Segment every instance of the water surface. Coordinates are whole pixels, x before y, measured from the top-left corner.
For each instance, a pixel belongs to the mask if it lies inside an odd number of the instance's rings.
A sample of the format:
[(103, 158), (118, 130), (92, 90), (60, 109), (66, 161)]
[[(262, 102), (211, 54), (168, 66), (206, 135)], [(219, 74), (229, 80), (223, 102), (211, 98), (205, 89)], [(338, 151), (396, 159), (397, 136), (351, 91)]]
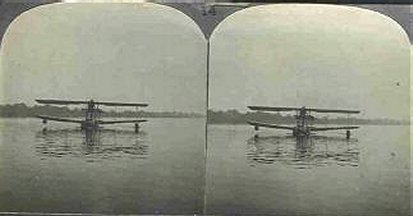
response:
[(363, 126), (352, 134), (352, 138), (347, 142), (344, 132), (321, 132), (313, 139), (306, 142), (298, 142), (289, 134), (284, 131), (268, 129), (262, 129), (258, 139), (254, 137), (253, 129), (246, 125), (208, 125), (207, 191), (207, 214), (265, 214), (288, 215), (408, 215), (410, 206), (409, 126)]
[(188, 214), (201, 213), (203, 208), (204, 166), (205, 119), (151, 119), (142, 125), (140, 133), (135, 134), (133, 124), (115, 125), (109, 126), (99, 133), (86, 135), (73, 124), (49, 122), (49, 132), (41, 133), (41, 120), (29, 118), (25, 119), (0, 119), (0, 212), (83, 212), (125, 214), (161, 213), (170, 214), (184, 213)]

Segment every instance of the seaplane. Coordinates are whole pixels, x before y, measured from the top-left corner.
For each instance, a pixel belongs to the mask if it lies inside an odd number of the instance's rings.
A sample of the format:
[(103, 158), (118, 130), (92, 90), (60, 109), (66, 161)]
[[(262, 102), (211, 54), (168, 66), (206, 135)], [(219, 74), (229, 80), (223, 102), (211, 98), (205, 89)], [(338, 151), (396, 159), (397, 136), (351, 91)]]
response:
[(81, 130), (88, 131), (96, 131), (102, 128), (101, 125), (113, 124), (128, 123), (133, 123), (135, 126), (135, 133), (139, 132), (139, 123), (147, 122), (146, 119), (117, 120), (113, 120), (105, 121), (100, 118), (103, 111), (98, 106), (112, 106), (131, 107), (135, 107), (137, 111), (138, 107), (146, 107), (149, 105), (145, 103), (132, 103), (110, 102), (101, 102), (92, 100), (66, 100), (44, 99), (36, 99), (36, 103), (51, 105), (85, 105), (84, 111), (85, 115), (84, 119), (73, 119), (58, 117), (56, 116), (38, 115), (35, 117), (42, 119), (44, 124), (43, 131), (46, 131), (47, 129), (46, 125), (48, 121), (53, 121), (75, 123), (80, 124)]
[(250, 120), (247, 120), (248, 123), (253, 126), (256, 132), (258, 131), (260, 127), (268, 128), (272, 128), (292, 131), (292, 135), (297, 138), (307, 138), (314, 134), (318, 131), (341, 130), (346, 130), (346, 139), (350, 139), (351, 134), (350, 130), (357, 129), (360, 127), (356, 126), (351, 126), (329, 127), (315, 127), (311, 125), (316, 118), (310, 113), (326, 113), (353, 114), (357, 114), (361, 112), (357, 110), (329, 109), (312, 108), (302, 107), (280, 107), (258, 106), (248, 106), (249, 110), (264, 112), (297, 112), (294, 116), (296, 120), (296, 125), (294, 126), (281, 125), (273, 124)]

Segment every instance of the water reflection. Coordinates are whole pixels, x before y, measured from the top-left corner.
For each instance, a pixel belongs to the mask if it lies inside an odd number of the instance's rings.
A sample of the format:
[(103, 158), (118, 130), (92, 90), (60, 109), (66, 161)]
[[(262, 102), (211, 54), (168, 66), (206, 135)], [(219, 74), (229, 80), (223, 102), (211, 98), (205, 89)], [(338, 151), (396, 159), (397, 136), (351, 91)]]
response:
[(148, 143), (146, 134), (144, 132), (136, 133), (131, 131), (113, 130), (105, 129), (97, 131), (82, 131), (79, 129), (63, 129), (59, 130), (49, 130), (46, 132), (40, 132), (36, 133), (36, 146), (35, 144), (36, 153), (44, 159), (48, 157), (58, 158), (66, 156), (82, 157), (88, 159), (88, 161), (93, 161), (93, 159), (108, 159), (129, 157), (130, 158), (145, 159), (148, 155)]
[(356, 167), (359, 165), (359, 152), (357, 139), (352, 139), (348, 140), (344, 138), (321, 136), (317, 136), (298, 138), (290, 136), (270, 136), (268, 137), (253, 137), (247, 140), (247, 158), (251, 166), (255, 166), (261, 164), (281, 164), (291, 166), (298, 169), (307, 169), (315, 167), (328, 166), (334, 165)]

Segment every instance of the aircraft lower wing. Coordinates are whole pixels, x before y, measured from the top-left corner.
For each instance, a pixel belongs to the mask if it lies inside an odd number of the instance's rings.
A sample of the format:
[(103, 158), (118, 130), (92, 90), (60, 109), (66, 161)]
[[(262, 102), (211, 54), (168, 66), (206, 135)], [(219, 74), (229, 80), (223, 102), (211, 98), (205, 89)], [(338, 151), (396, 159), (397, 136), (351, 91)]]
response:
[(256, 111), (298, 111), (302, 108), (292, 107), (278, 107), (262, 106), (248, 106), (249, 109)]
[(329, 127), (319, 128), (311, 127), (310, 130), (313, 131), (320, 131), (335, 130), (344, 130), (357, 129), (360, 127), (356, 126), (346, 126), (342, 127)]
[(71, 100), (64, 100), (48, 99), (35, 99), (36, 102), (43, 104), (49, 104), (64, 105), (68, 105), (72, 104), (73, 105), (86, 104), (89, 102), (87, 101)]
[(36, 117), (41, 119), (54, 121), (65, 122), (76, 123), (80, 123), (84, 122), (82, 120), (72, 119), (61, 118), (59, 117), (47, 116), (41, 115), (37, 115)]
[(246, 121), (251, 125), (261, 127), (272, 128), (281, 129), (290, 130), (294, 130), (295, 128), (296, 127), (283, 126), (272, 124), (259, 122), (251, 121)]
[(119, 120), (107, 121), (103, 121), (101, 120), (97, 123), (102, 124), (111, 124), (126, 123), (139, 123), (146, 122), (149, 120), (143, 119), (136, 119), (138, 120), (134, 119), (136, 120)]

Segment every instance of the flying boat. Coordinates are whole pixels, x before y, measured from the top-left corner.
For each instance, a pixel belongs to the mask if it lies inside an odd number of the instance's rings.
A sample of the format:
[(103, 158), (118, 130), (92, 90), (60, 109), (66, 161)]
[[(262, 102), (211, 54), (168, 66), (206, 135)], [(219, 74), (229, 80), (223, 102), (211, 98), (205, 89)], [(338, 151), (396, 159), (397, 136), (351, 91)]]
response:
[(316, 132), (320, 131), (339, 130), (346, 130), (346, 138), (350, 139), (351, 134), (350, 130), (357, 129), (360, 127), (356, 126), (349, 125), (345, 126), (323, 127), (314, 127), (312, 123), (316, 118), (310, 113), (325, 113), (352, 114), (357, 114), (361, 112), (357, 110), (333, 109), (310, 108), (304, 107), (281, 107), (259, 106), (248, 106), (249, 110), (264, 112), (297, 112), (294, 116), (296, 120), (296, 125), (294, 126), (273, 124), (250, 120), (246, 121), (251, 125), (254, 126), (255, 131), (258, 131), (260, 127), (268, 128), (272, 128), (284, 130), (288, 130), (292, 131), (293, 136), (299, 138), (305, 138), (310, 136)]
[[(139, 119), (117, 120), (103, 120), (100, 118), (103, 111), (98, 107), (103, 106), (130, 107), (135, 107), (137, 112), (138, 107), (146, 107), (149, 105), (145, 103), (133, 103), (111, 102), (105, 102), (90, 100), (67, 100), (45, 99), (36, 99), (36, 103), (37, 102), (41, 104), (54, 105), (83, 105), (86, 107), (81, 110), (85, 112), (84, 119), (76, 119), (64, 118), (56, 116), (38, 115), (35, 117), (42, 119), (45, 126), (48, 121), (67, 122), (80, 124), (81, 130), (90, 131), (95, 131), (101, 129), (101, 125), (116, 124), (126, 123), (130, 123), (134, 124), (135, 128), (135, 132), (139, 132), (139, 123), (147, 122), (147, 119)], [(46, 132), (46, 126), (42, 129)]]

